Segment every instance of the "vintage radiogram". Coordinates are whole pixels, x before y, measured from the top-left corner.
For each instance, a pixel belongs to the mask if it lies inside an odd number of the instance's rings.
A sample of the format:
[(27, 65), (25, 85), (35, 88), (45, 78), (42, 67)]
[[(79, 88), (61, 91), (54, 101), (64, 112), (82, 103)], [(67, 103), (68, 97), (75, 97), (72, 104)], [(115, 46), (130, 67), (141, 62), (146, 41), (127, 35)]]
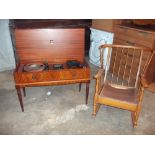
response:
[(88, 100), (89, 87), (90, 79), (90, 69), (87, 63), (84, 58), (85, 30), (84, 28), (29, 28), (27, 29), (15, 28), (14, 31), (15, 44), (16, 68), (14, 72), (15, 85), (16, 87), (19, 100), (22, 111), (24, 111), (24, 108), (22, 98), (22, 94), (21, 90), (23, 90), (24, 97), (26, 96), (25, 87), (40, 86), (65, 85), (75, 83), (79, 83), (79, 91), (80, 91), (82, 83), (86, 83), (86, 104)]

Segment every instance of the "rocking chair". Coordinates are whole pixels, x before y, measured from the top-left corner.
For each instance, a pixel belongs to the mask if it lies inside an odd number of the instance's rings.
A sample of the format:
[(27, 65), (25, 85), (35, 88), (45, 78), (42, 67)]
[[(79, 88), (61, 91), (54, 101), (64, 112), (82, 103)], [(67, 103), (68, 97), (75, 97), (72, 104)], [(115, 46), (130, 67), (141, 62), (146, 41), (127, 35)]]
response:
[[(136, 126), (141, 109), (142, 105), (142, 100), (144, 91), (144, 87), (141, 82), (141, 75), (150, 57), (151, 50), (140, 47), (130, 46), (116, 45), (112, 45), (104, 44), (106, 45), (102, 45), (99, 47), (100, 53), (100, 68), (96, 76), (95, 75), (96, 83), (96, 88), (94, 97), (93, 114), (95, 117), (100, 107), (101, 104), (106, 105), (126, 110), (131, 111), (133, 126)], [(148, 52), (148, 56), (144, 58), (144, 52)]]

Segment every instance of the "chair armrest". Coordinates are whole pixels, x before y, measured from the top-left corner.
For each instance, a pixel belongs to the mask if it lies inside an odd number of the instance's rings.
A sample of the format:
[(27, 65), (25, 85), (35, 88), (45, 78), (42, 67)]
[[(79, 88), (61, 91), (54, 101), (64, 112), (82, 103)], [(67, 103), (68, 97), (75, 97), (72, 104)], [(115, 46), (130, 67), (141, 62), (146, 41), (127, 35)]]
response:
[(96, 79), (96, 93), (97, 95), (100, 91), (102, 87), (102, 79), (104, 78), (101, 78), (103, 73), (104, 73), (104, 70), (103, 69), (99, 69), (98, 73), (93, 77)]
[(104, 70), (103, 69), (99, 69), (98, 73), (94, 76), (95, 79), (99, 79), (102, 75), (104, 72)]
[(144, 87), (145, 89), (143, 82), (141, 75), (140, 77), (139, 75), (139, 82), (137, 86), (138, 94), (138, 99), (140, 103), (142, 100), (142, 99), (144, 92)]
[(150, 84), (146, 79), (143, 74), (140, 76), (141, 83), (145, 89), (146, 88), (149, 87), (149, 83)]

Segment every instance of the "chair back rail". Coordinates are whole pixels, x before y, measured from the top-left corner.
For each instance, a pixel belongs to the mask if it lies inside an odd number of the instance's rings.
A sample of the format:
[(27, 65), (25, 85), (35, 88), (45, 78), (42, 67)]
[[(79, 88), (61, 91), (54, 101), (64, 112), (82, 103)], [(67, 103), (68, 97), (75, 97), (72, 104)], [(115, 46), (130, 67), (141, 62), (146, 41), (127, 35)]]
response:
[[(134, 87), (136, 88), (139, 81), (139, 76), (143, 71), (145, 65), (149, 57), (149, 54), (146, 61), (143, 60), (143, 54), (145, 51), (149, 51), (151, 50), (147, 48), (128, 46), (116, 45), (112, 45), (104, 44), (99, 47), (100, 51), (100, 56), (101, 68), (105, 70), (104, 82), (107, 81), (110, 83), (117, 84), (124, 86), (130, 87)], [(103, 56), (105, 51), (108, 51), (106, 62), (107, 63), (103, 63)], [(106, 66), (103, 66), (103, 64), (106, 64)]]

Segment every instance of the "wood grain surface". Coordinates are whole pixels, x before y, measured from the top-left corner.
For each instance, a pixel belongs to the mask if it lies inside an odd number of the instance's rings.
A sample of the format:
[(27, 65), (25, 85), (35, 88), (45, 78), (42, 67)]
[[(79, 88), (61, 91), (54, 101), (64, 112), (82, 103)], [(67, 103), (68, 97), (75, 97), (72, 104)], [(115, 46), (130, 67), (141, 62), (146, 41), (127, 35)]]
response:
[(36, 62), (40, 61), (55, 62), (65, 62), (68, 60), (74, 60), (83, 61), (84, 54), (85, 30), (82, 28), (79, 28), (75, 29), (17, 29), (15, 30), (16, 48), (18, 57), (20, 61), (20, 62), (25, 63)]

